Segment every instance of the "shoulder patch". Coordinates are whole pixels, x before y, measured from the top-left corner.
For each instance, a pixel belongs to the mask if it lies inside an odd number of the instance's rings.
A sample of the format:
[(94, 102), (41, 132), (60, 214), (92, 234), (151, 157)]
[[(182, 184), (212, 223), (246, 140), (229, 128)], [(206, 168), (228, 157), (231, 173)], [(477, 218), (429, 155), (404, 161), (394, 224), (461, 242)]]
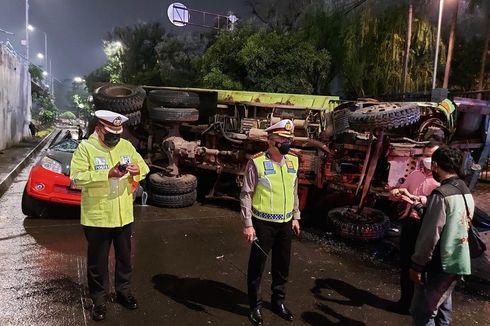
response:
[(255, 154), (250, 158), (253, 159), (257, 158), (265, 154), (265, 152), (260, 152)]

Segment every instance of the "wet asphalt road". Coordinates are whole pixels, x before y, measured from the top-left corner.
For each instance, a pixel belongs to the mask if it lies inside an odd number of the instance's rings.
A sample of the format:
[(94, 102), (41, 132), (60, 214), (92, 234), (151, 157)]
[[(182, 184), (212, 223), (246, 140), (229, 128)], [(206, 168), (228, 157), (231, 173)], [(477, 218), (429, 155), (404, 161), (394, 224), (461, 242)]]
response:
[[(54, 218), (37, 220), (24, 217), (20, 207), (22, 193), (30, 167), (27, 167), (0, 200), (0, 325), (248, 325), (245, 276), (249, 247), (242, 238), (238, 211), (213, 205), (197, 204), (191, 208), (171, 210), (136, 206), (133, 242), (133, 290), (141, 306), (137, 311), (129, 311), (114, 303), (108, 303), (107, 320), (97, 323), (91, 320), (86, 285), (85, 240), (81, 229), (77, 210), (55, 207), (51, 212)], [(359, 259), (355, 248), (328, 246), (302, 237), (294, 240), (290, 281), (288, 288), (287, 304), (296, 315), (293, 323), (284, 322), (264, 308), (265, 325), (410, 325), (410, 317), (397, 315), (386, 311), (385, 306), (398, 297), (396, 268), (368, 259)], [(454, 296), (455, 315), (453, 325), (490, 325), (490, 303), (482, 298), (458, 292)], [(269, 298), (270, 276), (266, 272), (263, 282), (265, 300)], [(111, 271), (115, 263), (111, 260)]]

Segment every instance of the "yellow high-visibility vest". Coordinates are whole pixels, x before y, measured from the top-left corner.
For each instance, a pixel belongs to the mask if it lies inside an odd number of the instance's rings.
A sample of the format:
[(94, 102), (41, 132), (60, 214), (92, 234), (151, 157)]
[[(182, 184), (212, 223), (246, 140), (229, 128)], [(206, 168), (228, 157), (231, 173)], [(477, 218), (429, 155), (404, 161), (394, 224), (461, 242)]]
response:
[[(142, 181), (149, 172), (149, 168), (140, 155), (129, 141), (122, 138), (115, 147), (110, 149), (101, 144), (95, 132), (88, 139), (81, 142), (74, 153), (71, 161), (70, 176), (74, 183), (82, 189), (81, 208), (81, 224), (85, 226), (102, 227), (120, 227), (133, 222), (133, 206), (132, 181)], [(109, 178), (107, 172), (119, 162), (123, 164), (133, 163), (138, 165), (140, 169), (140, 174), (133, 177), (127, 174), (121, 178)]]
[(299, 163), (297, 156), (288, 154), (284, 156), (285, 163), (281, 166), (276, 162), (268, 158), (264, 152), (255, 156), (252, 160), (256, 168), (258, 175), (258, 181), (252, 199), (252, 215), (258, 219), (272, 222), (283, 223), (290, 221), (293, 216), (294, 200), (295, 196), (294, 191)]

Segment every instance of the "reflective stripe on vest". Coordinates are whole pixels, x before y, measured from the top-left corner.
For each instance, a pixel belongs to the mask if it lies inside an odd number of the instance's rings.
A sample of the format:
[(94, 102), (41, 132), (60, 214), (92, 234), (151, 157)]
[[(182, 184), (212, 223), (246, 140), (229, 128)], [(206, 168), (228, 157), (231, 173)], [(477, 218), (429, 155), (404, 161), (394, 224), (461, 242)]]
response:
[(293, 215), (294, 201), (294, 189), (299, 165), (297, 157), (292, 155), (284, 155), (285, 163), (281, 166), (267, 157), (265, 152), (252, 160), (256, 168), (258, 176), (258, 181), (252, 199), (252, 215), (256, 218), (262, 220), (281, 223), (290, 221)]

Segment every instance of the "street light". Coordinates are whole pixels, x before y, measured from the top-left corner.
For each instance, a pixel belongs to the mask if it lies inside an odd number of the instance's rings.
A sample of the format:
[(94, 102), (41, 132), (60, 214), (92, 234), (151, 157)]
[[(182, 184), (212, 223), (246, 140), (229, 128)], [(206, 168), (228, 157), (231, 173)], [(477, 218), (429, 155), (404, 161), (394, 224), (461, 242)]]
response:
[(80, 83), (84, 82), (84, 79), (78, 76), (76, 77), (72, 80), (76, 83)]
[(442, 16), (444, 4), (444, 0), (440, 0), (439, 9), (438, 22), (437, 37), (436, 50), (434, 63), (433, 76), (433, 80), (432, 89), (435, 89), (436, 87), (437, 68), (438, 62), (439, 50), (440, 36), (441, 32)]
[(44, 77), (48, 76), (48, 72), (47, 71), (43, 71), (42, 74)]
[[(46, 70), (48, 67), (48, 58), (47, 39), (47, 34), (45, 31), (41, 31), (44, 33), (44, 54), (39, 54), (38, 52), (37, 56), (40, 60), (41, 59), (45, 58), (45, 64)], [(35, 26), (29, 25), (28, 24), (27, 29), (32, 32), (36, 30)]]

